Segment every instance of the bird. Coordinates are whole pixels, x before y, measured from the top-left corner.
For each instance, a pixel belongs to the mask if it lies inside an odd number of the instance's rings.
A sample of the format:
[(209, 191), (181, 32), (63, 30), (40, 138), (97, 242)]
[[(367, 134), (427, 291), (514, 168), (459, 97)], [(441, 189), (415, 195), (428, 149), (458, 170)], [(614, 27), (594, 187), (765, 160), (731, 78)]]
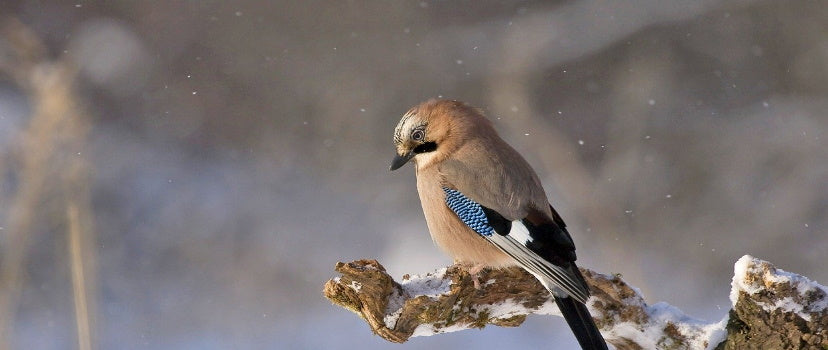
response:
[(481, 110), (459, 101), (444, 99), (430, 99), (411, 108), (403, 115), (395, 128), (393, 139), (396, 152), (390, 167), (393, 172), (409, 162), (414, 163), (418, 193), (432, 241), (457, 262), (467, 267), (478, 287), (477, 274), (485, 268), (501, 268), (518, 265), (533, 275), (551, 294), (582, 349), (607, 349), (606, 343), (594, 322), (585, 304), (590, 295), (588, 286), (576, 265), (575, 245), (560, 215), (550, 204), (536, 172), (520, 154), (498, 135), (492, 123)]

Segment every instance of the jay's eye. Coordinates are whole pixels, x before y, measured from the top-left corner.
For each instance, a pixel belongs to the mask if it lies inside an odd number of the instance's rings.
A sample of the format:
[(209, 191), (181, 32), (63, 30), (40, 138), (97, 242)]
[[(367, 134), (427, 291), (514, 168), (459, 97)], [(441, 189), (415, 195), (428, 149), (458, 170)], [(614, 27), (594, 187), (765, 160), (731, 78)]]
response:
[(424, 131), (420, 129), (417, 129), (413, 131), (411, 135), (411, 138), (416, 141), (423, 141), (424, 137)]

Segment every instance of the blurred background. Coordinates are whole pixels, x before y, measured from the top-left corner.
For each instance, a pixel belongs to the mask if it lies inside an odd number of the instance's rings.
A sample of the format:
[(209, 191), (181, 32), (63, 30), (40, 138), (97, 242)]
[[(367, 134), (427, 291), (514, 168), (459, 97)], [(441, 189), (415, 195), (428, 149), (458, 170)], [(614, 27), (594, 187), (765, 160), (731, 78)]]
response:
[(393, 129), (402, 114), (414, 104), (432, 97), (459, 99), (484, 109), (504, 138), (532, 163), (576, 240), (581, 265), (605, 273), (620, 273), (652, 303), (663, 300), (702, 320), (713, 322), (726, 316), (733, 262), (748, 253), (825, 284), (828, 280), (828, 144), (828, 7), (821, 1), (680, 0), (458, 1), (96, 1), (6, 0), (0, 20), (0, 343), (10, 349), (102, 348), (107, 349), (388, 349), (575, 347), (575, 342), (561, 318), (533, 317), (520, 329), (489, 328), (415, 339), (400, 347), (381, 340), (355, 315), (330, 304), (320, 293), (336, 262), (375, 257), (395, 276), (427, 272), (451, 263), (430, 241), (418, 200), (412, 166), (390, 173)]

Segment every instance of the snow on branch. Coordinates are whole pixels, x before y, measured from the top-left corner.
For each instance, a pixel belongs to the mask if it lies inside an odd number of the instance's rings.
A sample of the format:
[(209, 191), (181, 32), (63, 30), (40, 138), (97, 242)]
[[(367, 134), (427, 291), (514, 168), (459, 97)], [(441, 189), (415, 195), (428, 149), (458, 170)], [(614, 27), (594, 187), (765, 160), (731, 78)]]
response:
[[(731, 295), (734, 307), (722, 321), (711, 323), (691, 318), (666, 303), (647, 304), (637, 289), (628, 285), (617, 275), (605, 275), (581, 268), (592, 292), (588, 307), (606, 340), (618, 349), (750, 349), (754, 348), (799, 349), (803, 348), (828, 349), (828, 289), (803, 277), (777, 269), (769, 263), (746, 255), (737, 262)], [(323, 295), (334, 303), (354, 312), (366, 321), (374, 333), (389, 341), (402, 343), (410, 338), (484, 327), (488, 324), (509, 327), (519, 326), (529, 314), (561, 315), (548, 293), (533, 276), (519, 268), (485, 270), (480, 274), (481, 288), (476, 290), (468, 272), (461, 266), (453, 265), (422, 276), (406, 274), (399, 283), (386, 273), (384, 267), (374, 260), (360, 260), (349, 263), (337, 263), (335, 269), (341, 276), (328, 281), (324, 287)]]
[(721, 349), (746, 349), (751, 348), (774, 349), (828, 349), (828, 288), (806, 278), (777, 268), (768, 262), (749, 256), (744, 256), (736, 262), (730, 298), (734, 306), (730, 311), (727, 323), (728, 336)]

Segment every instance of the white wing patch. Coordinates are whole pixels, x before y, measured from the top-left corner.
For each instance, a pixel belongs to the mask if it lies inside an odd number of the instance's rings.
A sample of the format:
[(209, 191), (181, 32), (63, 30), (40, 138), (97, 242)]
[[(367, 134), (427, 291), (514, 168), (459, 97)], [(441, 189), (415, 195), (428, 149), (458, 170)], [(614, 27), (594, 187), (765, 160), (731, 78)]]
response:
[(525, 245), (533, 240), (528, 230), (525, 226), (521, 221), (517, 220), (512, 222), (512, 228), (508, 235), (510, 236), (519, 242), (523, 243)]

